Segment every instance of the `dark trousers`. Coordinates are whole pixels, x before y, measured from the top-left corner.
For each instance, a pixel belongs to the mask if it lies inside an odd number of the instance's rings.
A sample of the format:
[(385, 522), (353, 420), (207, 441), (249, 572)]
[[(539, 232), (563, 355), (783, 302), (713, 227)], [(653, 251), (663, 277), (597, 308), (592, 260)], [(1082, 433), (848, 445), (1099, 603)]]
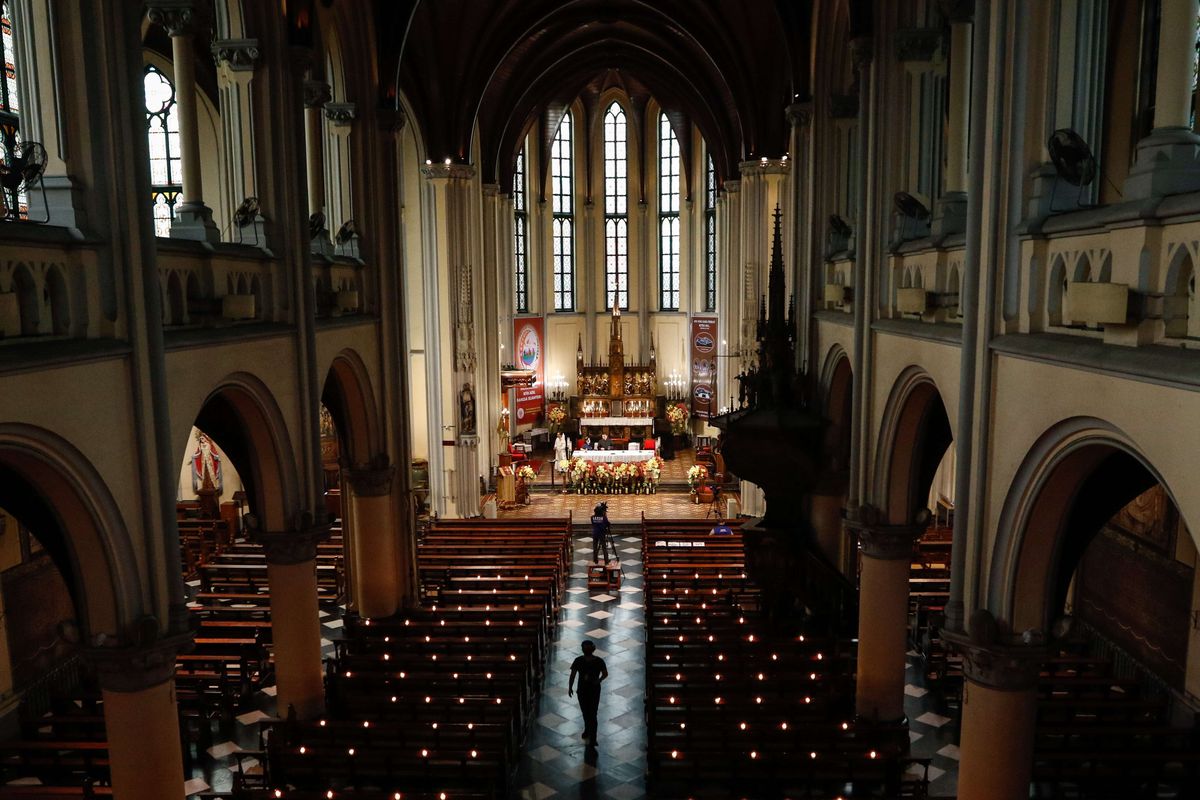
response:
[[(593, 561), (599, 563), (607, 563), (610, 557), (608, 543), (608, 534), (600, 534), (602, 535), (593, 537)], [(611, 555), (615, 558), (615, 552)]]
[(576, 692), (584, 721), (584, 737), (594, 739), (597, 734), (597, 714), (601, 691), (600, 686), (594, 687), (580, 687)]

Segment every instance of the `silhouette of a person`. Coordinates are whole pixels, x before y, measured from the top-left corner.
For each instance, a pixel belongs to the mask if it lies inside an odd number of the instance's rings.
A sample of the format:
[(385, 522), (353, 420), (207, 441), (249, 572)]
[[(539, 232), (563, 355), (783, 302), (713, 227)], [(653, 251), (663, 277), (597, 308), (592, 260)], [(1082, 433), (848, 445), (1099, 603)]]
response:
[(579, 678), (578, 700), (584, 720), (583, 738), (589, 747), (595, 747), (597, 743), (597, 715), (602, 683), (609, 676), (604, 660), (594, 655), (595, 645), (589, 640), (585, 640), (582, 644), (583, 655), (576, 658), (571, 667), (568, 689), (568, 696), (572, 696), (577, 674)]

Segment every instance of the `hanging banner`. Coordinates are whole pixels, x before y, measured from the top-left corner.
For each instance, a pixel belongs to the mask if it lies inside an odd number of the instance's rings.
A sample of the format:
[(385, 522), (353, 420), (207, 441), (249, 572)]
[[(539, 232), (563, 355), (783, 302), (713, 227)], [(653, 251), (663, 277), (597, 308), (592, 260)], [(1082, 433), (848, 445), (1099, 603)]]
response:
[(544, 403), (544, 355), (543, 318), (518, 319), (514, 321), (514, 361), (517, 369), (533, 371), (536, 376), (534, 385), (530, 387), (519, 387), (515, 389), (516, 397), (515, 424), (520, 425), (536, 424), (542, 412)]
[(706, 318), (694, 317), (691, 322), (691, 351), (692, 413), (696, 418), (707, 419), (714, 415), (715, 408), (714, 400), (717, 375), (717, 327), (718, 323), (717, 318)]

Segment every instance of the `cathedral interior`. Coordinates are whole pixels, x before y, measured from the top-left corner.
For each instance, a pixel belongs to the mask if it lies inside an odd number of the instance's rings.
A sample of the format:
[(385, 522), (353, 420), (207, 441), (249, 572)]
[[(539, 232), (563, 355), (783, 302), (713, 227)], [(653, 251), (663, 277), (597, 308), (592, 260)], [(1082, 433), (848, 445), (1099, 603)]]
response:
[(1189, 478), (1200, 444), (1200, 320), (1195, 271), (1200, 252), (1199, 0), (0, 0), (0, 791), (0, 799), (114, 797), (123, 800), (690, 798), (960, 798), (964, 800), (1200, 798), (1200, 482)]

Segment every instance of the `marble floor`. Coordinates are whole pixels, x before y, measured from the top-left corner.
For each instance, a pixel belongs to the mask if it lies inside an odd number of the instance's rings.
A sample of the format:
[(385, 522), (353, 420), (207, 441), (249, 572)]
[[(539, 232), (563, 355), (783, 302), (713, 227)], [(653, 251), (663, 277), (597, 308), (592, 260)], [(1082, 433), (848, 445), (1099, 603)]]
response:
[[(591, 557), (591, 538), (576, 538), (573, 568), (562, 613), (559, 633), (548, 662), (545, 685), (524, 746), (516, 784), (517, 796), (525, 800), (542, 800), (559, 797), (631, 800), (645, 796), (644, 651), (645, 633), (643, 618), (640, 536), (619, 531), (615, 540), (625, 574), (619, 591), (589, 592), (586, 585), (586, 567)], [(582, 720), (576, 699), (567, 696), (570, 664), (581, 652), (581, 642), (589, 639), (597, 645), (597, 655), (604, 658), (610, 676), (603, 686), (599, 715), (598, 748), (589, 751), (581, 738)]]
[(907, 653), (907, 677), (905, 689), (905, 710), (910, 722), (910, 754), (914, 757), (931, 759), (929, 773), (931, 797), (957, 797), (957, 787), (959, 724), (959, 709), (948, 706), (944, 695), (926, 681), (923, 660), (915, 651)]
[(530, 494), (530, 504), (499, 512), (499, 518), (530, 518), (566, 516), (569, 512), (576, 523), (586, 522), (597, 503), (603, 501), (607, 503), (610, 520), (615, 523), (626, 522), (639, 524), (643, 513), (648, 517), (667, 518), (702, 518), (713, 514), (710, 504), (694, 504), (691, 493), (684, 491), (663, 491), (649, 495), (585, 495), (542, 492), (535, 491)]

